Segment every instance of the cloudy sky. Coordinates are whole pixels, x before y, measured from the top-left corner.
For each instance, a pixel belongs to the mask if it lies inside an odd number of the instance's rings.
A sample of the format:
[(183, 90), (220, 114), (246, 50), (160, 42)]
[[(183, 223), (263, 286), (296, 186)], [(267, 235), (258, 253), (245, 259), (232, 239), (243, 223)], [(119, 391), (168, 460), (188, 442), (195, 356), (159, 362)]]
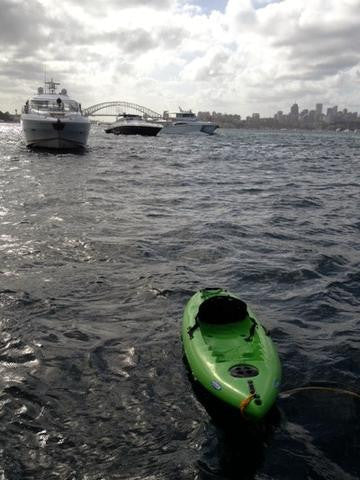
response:
[(43, 81), (45, 64), (48, 77), (52, 76), (86, 107), (102, 101), (121, 100), (137, 103), (161, 112), (165, 110), (175, 111), (179, 107), (247, 115), (253, 112), (270, 115), (281, 109), (287, 112), (292, 103), (297, 102), (301, 108), (313, 108), (315, 103), (322, 102), (324, 107), (336, 105), (360, 112), (360, 0), (60, 0), (0, 0), (0, 111), (18, 109)]

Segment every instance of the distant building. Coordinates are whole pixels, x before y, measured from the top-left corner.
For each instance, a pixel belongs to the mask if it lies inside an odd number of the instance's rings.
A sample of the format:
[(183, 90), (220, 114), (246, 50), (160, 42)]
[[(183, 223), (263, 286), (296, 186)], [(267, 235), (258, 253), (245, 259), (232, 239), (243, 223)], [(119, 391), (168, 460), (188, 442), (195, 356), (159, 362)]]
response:
[(336, 114), (334, 113), (333, 108), (327, 108), (327, 111), (324, 119), (326, 123), (331, 123), (334, 119)]
[(322, 114), (323, 104), (321, 103), (317, 103), (316, 106), (315, 110), (317, 115), (320, 117)]
[(295, 118), (297, 119), (299, 115), (299, 107), (297, 103), (296, 103), (291, 106), (290, 113), (291, 117)]
[(321, 122), (321, 121), (323, 117), (322, 111), (323, 107), (323, 104), (321, 103), (317, 103), (315, 109), (315, 120), (317, 123)]

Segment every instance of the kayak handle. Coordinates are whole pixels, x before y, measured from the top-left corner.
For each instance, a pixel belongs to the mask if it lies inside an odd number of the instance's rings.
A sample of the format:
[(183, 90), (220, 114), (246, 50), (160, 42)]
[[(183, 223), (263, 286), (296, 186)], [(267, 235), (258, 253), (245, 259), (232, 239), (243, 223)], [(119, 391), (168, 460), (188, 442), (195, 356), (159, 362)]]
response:
[(253, 340), (255, 334), (255, 330), (257, 326), (257, 324), (255, 320), (251, 317), (249, 317), (252, 322), (252, 325), (251, 325), (248, 337), (245, 338), (245, 341), (249, 342)]
[(187, 332), (189, 335), (190, 339), (193, 339), (193, 335), (195, 330), (199, 327), (199, 324), (196, 320), (193, 326), (188, 328)]

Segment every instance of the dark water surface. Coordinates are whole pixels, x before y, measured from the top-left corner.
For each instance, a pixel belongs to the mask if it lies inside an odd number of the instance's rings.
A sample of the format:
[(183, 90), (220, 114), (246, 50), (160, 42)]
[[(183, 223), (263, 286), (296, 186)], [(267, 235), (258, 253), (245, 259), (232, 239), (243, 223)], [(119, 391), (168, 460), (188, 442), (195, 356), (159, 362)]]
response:
[[(308, 479), (352, 480), (360, 477), (360, 398), (351, 392), (359, 392), (360, 356), (360, 207), (359, 192), (360, 136), (351, 134), (280, 132), (221, 131), (212, 137), (117, 137), (105, 135), (98, 127), (92, 130), (89, 149), (83, 155), (28, 152), (21, 141), (20, 126), (2, 124), (0, 130), (0, 476), (3, 480), (44, 479), (94, 480), (231, 479)], [(242, 296), (271, 331), (283, 363), (282, 393), (277, 404), (278, 416), (265, 439), (235, 425), (229, 429), (212, 419), (195, 395), (184, 368), (179, 335), (183, 305), (196, 289), (220, 285)], [(321, 382), (322, 389), (292, 390)]]

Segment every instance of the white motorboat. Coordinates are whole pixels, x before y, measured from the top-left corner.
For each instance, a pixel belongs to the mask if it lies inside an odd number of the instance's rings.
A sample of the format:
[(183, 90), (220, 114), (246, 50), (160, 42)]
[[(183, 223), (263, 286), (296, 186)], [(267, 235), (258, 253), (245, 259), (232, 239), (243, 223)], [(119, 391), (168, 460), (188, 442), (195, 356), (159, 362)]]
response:
[(58, 93), (56, 93), (56, 87), (60, 83), (56, 83), (52, 80), (45, 83), (45, 89), (41, 87), (38, 88), (38, 93), (25, 103), (22, 112), (21, 118), (22, 128), (27, 147), (58, 149), (78, 149), (86, 146), (90, 128), (90, 120), (82, 114), (81, 105), (76, 101), (68, 96), (67, 92), (64, 88)]
[(163, 125), (163, 129), (161, 130), (161, 134), (179, 134), (202, 133), (212, 135), (219, 126), (213, 122), (202, 121), (198, 119), (196, 115), (190, 110), (184, 111), (180, 109), (180, 111), (173, 114), (166, 114), (164, 118)]
[(133, 135), (152, 136), (156, 136), (162, 128), (160, 124), (147, 121), (138, 115), (128, 114), (125, 113), (118, 116), (116, 122), (106, 127), (105, 130), (106, 133), (112, 133), (116, 135)]

